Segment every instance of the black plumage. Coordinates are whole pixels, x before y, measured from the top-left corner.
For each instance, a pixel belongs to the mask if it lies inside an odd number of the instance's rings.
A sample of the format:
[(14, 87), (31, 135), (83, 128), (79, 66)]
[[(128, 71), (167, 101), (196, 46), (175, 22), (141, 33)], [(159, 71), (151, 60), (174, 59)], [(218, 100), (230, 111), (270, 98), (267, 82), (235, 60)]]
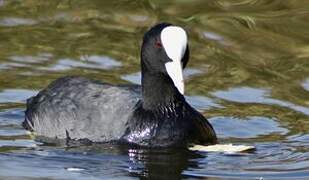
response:
[[(134, 85), (113, 85), (90, 80), (80, 77), (67, 77), (61, 78), (50, 84), (47, 88), (43, 90), (36, 96), (28, 99), (25, 120), (22, 125), (27, 129), (36, 132), (38, 137), (42, 137), (43, 141), (61, 139), (68, 141), (104, 142), (113, 142), (126, 143), (150, 147), (185, 146), (190, 143), (207, 144), (212, 144), (217, 142), (216, 135), (212, 127), (204, 117), (187, 103), (184, 97), (178, 90), (166, 70), (164, 64), (171, 61), (167, 55), (161, 44), (160, 35), (163, 29), (172, 24), (162, 23), (153, 27), (145, 34), (141, 51), (142, 86)], [(183, 69), (186, 65), (189, 58), (189, 48), (187, 44), (187, 48), (182, 58)]]

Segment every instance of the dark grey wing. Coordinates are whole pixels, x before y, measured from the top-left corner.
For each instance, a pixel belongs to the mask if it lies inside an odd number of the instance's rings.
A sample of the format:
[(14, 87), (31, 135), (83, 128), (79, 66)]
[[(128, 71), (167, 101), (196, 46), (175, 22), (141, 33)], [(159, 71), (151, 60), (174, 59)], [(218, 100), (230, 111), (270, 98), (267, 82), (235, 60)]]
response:
[(36, 96), (28, 100), (25, 120), (23, 124), (25, 128), (32, 130), (39, 136), (50, 138), (64, 139), (69, 138), (74, 140), (83, 139), (87, 139), (94, 142), (105, 142), (119, 139), (125, 131), (125, 125), (135, 105), (141, 97), (140, 86), (115, 86), (91, 81), (81, 77), (65, 77), (57, 80), (51, 84), (44, 90), (43, 90)]

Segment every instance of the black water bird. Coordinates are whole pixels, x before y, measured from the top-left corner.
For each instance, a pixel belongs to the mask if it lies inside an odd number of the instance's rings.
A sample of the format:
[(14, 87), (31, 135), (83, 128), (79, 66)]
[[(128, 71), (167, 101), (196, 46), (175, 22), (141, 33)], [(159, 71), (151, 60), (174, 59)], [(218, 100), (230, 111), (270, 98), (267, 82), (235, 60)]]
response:
[(184, 84), (182, 70), (186, 67), (189, 57), (189, 50), (186, 32), (180, 27), (165, 23), (154, 25), (144, 36), (141, 51), (142, 86), (134, 85), (113, 85), (90, 80), (82, 77), (78, 77), (70, 76), (61, 78), (53, 82), (45, 89), (41, 91), (35, 96), (28, 99), (23, 126), (27, 129), (35, 132), (37, 138), (43, 141), (60, 140), (101, 143), (110, 142), (115, 142), (132, 144), (140, 146), (155, 147), (186, 146), (191, 143), (204, 144), (214, 144), (217, 140), (216, 135), (211, 125), (203, 115), (189, 105), (186, 101), (184, 95)]

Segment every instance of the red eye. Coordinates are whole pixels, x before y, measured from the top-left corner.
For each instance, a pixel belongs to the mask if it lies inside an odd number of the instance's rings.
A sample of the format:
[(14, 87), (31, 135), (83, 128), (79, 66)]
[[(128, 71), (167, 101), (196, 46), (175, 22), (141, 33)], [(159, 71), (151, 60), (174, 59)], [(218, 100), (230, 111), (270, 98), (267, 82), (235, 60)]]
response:
[(158, 40), (155, 41), (155, 46), (158, 48), (162, 48), (162, 43)]

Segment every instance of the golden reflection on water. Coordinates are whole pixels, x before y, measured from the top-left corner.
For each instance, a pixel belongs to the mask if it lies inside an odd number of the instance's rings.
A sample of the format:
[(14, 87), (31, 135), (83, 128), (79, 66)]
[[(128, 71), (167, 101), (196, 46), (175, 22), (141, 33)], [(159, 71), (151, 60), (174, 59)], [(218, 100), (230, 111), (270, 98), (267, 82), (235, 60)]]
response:
[[(191, 55), (190, 67), (205, 72), (188, 79), (186, 89), (188, 95), (200, 95), (209, 97), (213, 93), (219, 90), (226, 90), (232, 87), (249, 87), (270, 90), (272, 98), (291, 103), (300, 106), (308, 107), (309, 91), (303, 88), (302, 84), (308, 77), (308, 59), (309, 25), (307, 21), (309, 17), (309, 10), (305, 7), (309, 3), (304, 1), (269, 1), (265, 0), (225, 1), (221, 0), (213, 1), (155, 1), (115, 1), (111, 2), (93, 1), (89, 4), (85, 1), (37, 1), (31, 0), (23, 2), (13, 1), (2, 1), (0, 24), (1, 47), (0, 58), (0, 89), (12, 88), (21, 89), (41, 89), (54, 79), (61, 76), (72, 74), (77, 74), (114, 83), (124, 82), (120, 77), (139, 71), (139, 50), (142, 36), (148, 27), (160, 21), (168, 21), (185, 27), (190, 37)], [(284, 108), (273, 105), (265, 105), (255, 104), (254, 115), (260, 115), (269, 114), (264, 110), (272, 112), (280, 111), (280, 113), (273, 113), (269, 115), (284, 121), (296, 121), (291, 116), (297, 117), (298, 122), (304, 122), (309, 116), (289, 108)], [(93, 69), (82, 57), (105, 56), (122, 65), (117, 68), (109, 68)], [(233, 102), (220, 100), (220, 103), (230, 108), (223, 109), (211, 109), (211, 114), (215, 112), (226, 115), (233, 114), (237, 111), (240, 115), (251, 115), (252, 104), (242, 104), (241, 112)]]
[[(173, 1), (169, 2), (161, 1), (115, 1), (111, 2), (93, 1), (89, 4), (85, 1), (38, 1), (31, 0), (23, 2), (13, 1), (2, 1), (0, 21), (1, 50), (0, 55), (0, 89), (14, 88), (41, 89), (54, 79), (61, 76), (71, 74), (78, 74), (114, 83), (122, 82), (119, 76), (139, 72), (139, 48), (143, 32), (151, 25), (161, 21), (168, 21), (185, 27), (190, 37), (191, 53), (190, 67), (195, 68), (204, 72), (187, 80), (187, 90), (188, 94), (209, 96), (213, 92), (230, 88), (246, 86), (256, 88), (270, 89), (273, 98), (293, 103), (300, 106), (308, 106), (309, 91), (303, 88), (302, 83), (308, 76), (308, 49), (309, 35), (307, 31), (308, 27), (309, 10), (305, 8), (309, 3), (305, 1), (269, 1), (265, 0), (225, 1)], [(86, 56), (107, 56), (121, 64), (121, 68), (99, 69), (100, 70), (71, 64), (78, 63), (84, 63), (81, 58)], [(289, 113), (272, 114), (282, 120), (287, 119)], [(73, 62), (64, 62), (60, 59), (71, 59)], [(231, 102), (223, 101), (225, 105), (232, 106)], [(226, 113), (233, 112), (234, 108), (230, 108)], [(266, 107), (278, 110), (276, 106)], [(14, 57), (21, 57), (18, 62)], [(302, 116), (303, 121), (309, 116)], [(26, 60), (33, 58), (32, 62)], [(249, 104), (245, 109), (251, 108)], [(297, 112), (290, 112), (296, 114), (302, 114)]]
[[(43, 88), (53, 80), (64, 75), (80, 75), (116, 84), (138, 79), (140, 46), (143, 33), (153, 24), (164, 21), (170, 22), (184, 27), (188, 31), (191, 54), (191, 58), (189, 63), (190, 73), (187, 77), (186, 88), (187, 98), (209, 118), (224, 117), (232, 117), (244, 120), (248, 117), (264, 117), (276, 120), (282, 128), (288, 129), (288, 133), (276, 135), (263, 136), (260, 140), (271, 141), (281, 140), (290, 135), (305, 134), (309, 131), (309, 93), (308, 89), (309, 69), (309, 1), (280, 0), (213, 0), (207, 1), (199, 0), (189, 1), (183, 0), (165, 1), (161, 0), (155, 1), (105, 1), (97, 0), (89, 1), (83, 0), (45, 1), (29, 0), (25, 1), (5, 0), (0, 0), (0, 99), (0, 110), (23, 107), (24, 103), (18, 97), (13, 101), (8, 100), (7, 92), (28, 91), (34, 93), (38, 90)], [(238, 95), (234, 90), (242, 90)]]

